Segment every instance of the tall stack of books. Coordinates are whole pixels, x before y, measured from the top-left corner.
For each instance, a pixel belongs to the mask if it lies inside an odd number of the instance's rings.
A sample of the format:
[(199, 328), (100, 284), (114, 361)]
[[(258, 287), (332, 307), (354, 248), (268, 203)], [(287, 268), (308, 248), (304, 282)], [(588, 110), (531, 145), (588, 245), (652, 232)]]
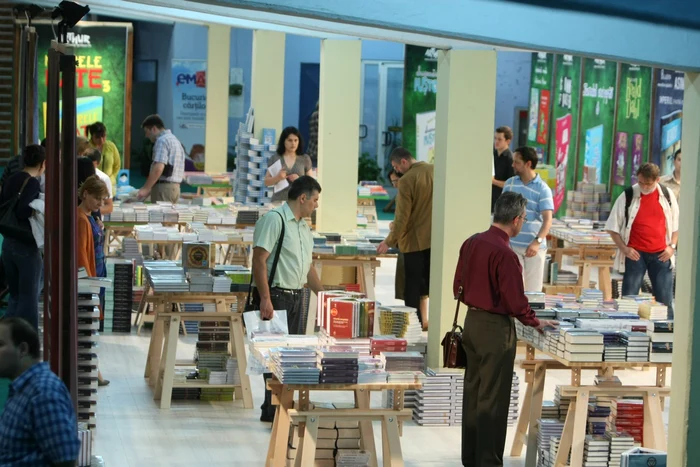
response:
[(442, 369), (436, 370), (428, 368), (426, 372), (426, 376), (421, 389), (415, 392), (413, 407), (413, 419), (419, 426), (449, 426), (460, 425), (462, 418), (463, 386), (464, 374), (463, 370)]
[(518, 416), (519, 386), (519, 378), (515, 372), (513, 372), (512, 384), (511, 389), (511, 396), (509, 408), (508, 422), (508, 426), (514, 426), (517, 421)]
[(340, 346), (330, 346), (317, 349), (318, 363), (321, 369), (320, 374), (320, 384), (356, 384), (358, 381), (358, 373), (359, 369), (358, 360), (359, 354), (350, 347)]
[(634, 448), (634, 438), (627, 433), (614, 431), (609, 431), (606, 436), (610, 443), (610, 454), (608, 467), (621, 467), (622, 463), (622, 454)]
[(271, 358), (271, 367), (272, 371), (280, 382), (284, 384), (319, 384), (320, 370), (317, 363), (317, 356), (315, 348), (305, 347), (280, 347), (271, 350), (270, 354)]
[(604, 349), (604, 344), (603, 335), (596, 331), (590, 331), (578, 329), (563, 329), (565, 340), (565, 354), (564, 358), (568, 361), (573, 362), (593, 362), (602, 361)]
[(274, 141), (274, 129), (263, 129), (263, 141), (254, 138), (253, 132), (254, 120), (253, 109), (251, 108), (248, 113), (246, 123), (240, 123), (238, 133), (236, 137), (237, 143), (237, 155), (235, 177), (235, 186), (234, 197), (237, 202), (248, 205), (260, 205), (269, 203), (271, 198), (270, 189), (264, 185), (264, 178), (267, 171), (268, 161), (276, 149)]
[[(553, 419), (539, 419), (538, 421), (540, 428), (537, 439), (538, 452), (539, 456), (538, 466), (547, 467), (554, 466), (554, 461), (556, 457), (556, 449), (551, 449), (554, 447), (558, 447), (558, 441), (562, 435), (564, 427), (564, 421)], [(556, 441), (556, 446), (551, 445), (554, 438)]]
[(649, 362), (650, 337), (645, 332), (623, 331), (621, 334), (621, 340), (627, 347), (627, 361), (632, 362)]
[(644, 408), (642, 400), (626, 399), (622, 399), (617, 402), (617, 416), (615, 420), (615, 431), (625, 432), (632, 437), (636, 443), (642, 443), (643, 439), (644, 415)]
[(585, 439), (584, 450), (584, 465), (587, 467), (608, 467), (608, 463), (610, 455), (610, 441), (603, 435), (587, 435)]
[(98, 363), (95, 351), (96, 343), (96, 337), (99, 327), (100, 312), (99, 307), (99, 297), (96, 292), (100, 292), (98, 287), (87, 285), (92, 282), (90, 278), (78, 279), (78, 363), (77, 367), (78, 391), (78, 422), (86, 423), (90, 429), (94, 429), (96, 425), (96, 413), (98, 378)]
[(392, 335), (405, 339), (409, 345), (419, 341), (422, 336), (422, 329), (418, 318), (416, 309), (409, 307), (387, 307), (383, 306), (379, 308), (380, 317), (379, 321), (380, 325), (380, 333), (383, 335)]
[(649, 361), (657, 363), (672, 363), (673, 341), (673, 321), (656, 321), (652, 323), (653, 329), (648, 333), (650, 338), (650, 350)]

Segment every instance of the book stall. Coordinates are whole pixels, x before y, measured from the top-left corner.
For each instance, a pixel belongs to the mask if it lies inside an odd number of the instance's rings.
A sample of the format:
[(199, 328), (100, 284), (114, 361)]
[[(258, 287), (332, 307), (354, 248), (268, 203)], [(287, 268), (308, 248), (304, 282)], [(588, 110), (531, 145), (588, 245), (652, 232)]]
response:
[(357, 192), (357, 228), (361, 228), (377, 230), (377, 223), (378, 217), (376, 207), (376, 200), (391, 200), (384, 187), (375, 181), (363, 181), (358, 185)]
[[(673, 321), (666, 321), (666, 307), (645, 296), (624, 297), (618, 300), (604, 300), (601, 291), (586, 289), (578, 300), (572, 295), (549, 296), (539, 293), (529, 293), (528, 297), (539, 318), (559, 320), (558, 328), (539, 332), (516, 321), (517, 337), (527, 344), (526, 358), (520, 363), (525, 372), (526, 391), (510, 456), (521, 456), (523, 446), (527, 446), (526, 466), (604, 465), (619, 466), (622, 453), (636, 446), (665, 451), (666, 441), (662, 416), (663, 399), (670, 395), (670, 387), (666, 387), (666, 370), (670, 368), (673, 345)], [(656, 368), (655, 380), (650, 385), (624, 385), (614, 373), (616, 369)], [(554, 401), (542, 400), (547, 370), (570, 370), (572, 383), (568, 386), (557, 386)], [(581, 373), (588, 370), (596, 371), (594, 385), (582, 384)]]

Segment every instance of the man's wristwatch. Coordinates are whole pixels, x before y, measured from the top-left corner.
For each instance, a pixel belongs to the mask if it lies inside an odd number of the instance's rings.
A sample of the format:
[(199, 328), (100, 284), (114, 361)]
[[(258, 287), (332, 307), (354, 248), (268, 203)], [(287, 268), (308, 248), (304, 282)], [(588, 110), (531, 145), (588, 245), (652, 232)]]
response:
[(669, 245), (672, 249), (676, 250), (676, 244), (671, 244)]
[(543, 238), (538, 237), (537, 236), (535, 240), (538, 244), (542, 244), (543, 242)]

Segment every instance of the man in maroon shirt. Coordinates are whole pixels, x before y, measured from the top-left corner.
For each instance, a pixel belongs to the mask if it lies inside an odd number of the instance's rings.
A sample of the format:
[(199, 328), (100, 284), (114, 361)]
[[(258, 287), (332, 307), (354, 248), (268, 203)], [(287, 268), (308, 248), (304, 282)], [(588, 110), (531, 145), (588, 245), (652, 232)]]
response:
[(493, 224), (489, 230), (473, 236), (462, 245), (453, 284), (455, 296), (468, 306), (468, 311), (464, 324), (463, 344), (467, 358), (467, 367), (465, 373), (463, 417), (462, 424), (462, 462), (465, 467), (489, 467), (502, 466), (517, 338), (513, 318), (518, 318), (523, 324), (540, 329), (557, 324), (553, 321), (537, 319), (523, 291), (522, 268), (517, 256), (510, 247), (509, 239), (517, 235), (525, 222), (527, 201), (521, 194), (514, 192), (504, 192), (495, 203)]

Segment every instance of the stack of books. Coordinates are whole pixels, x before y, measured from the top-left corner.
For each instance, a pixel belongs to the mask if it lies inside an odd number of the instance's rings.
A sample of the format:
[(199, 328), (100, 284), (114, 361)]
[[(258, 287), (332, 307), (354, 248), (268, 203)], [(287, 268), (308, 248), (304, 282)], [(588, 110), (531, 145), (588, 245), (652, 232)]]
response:
[(559, 409), (559, 405), (553, 401), (544, 400), (543, 402), (542, 409), (541, 418), (546, 419), (559, 419), (560, 417)]
[(643, 443), (644, 409), (643, 400), (623, 399), (617, 402), (617, 415), (615, 421), (615, 431), (625, 432), (634, 438), (635, 443)]
[(385, 370), (389, 372), (413, 371), (422, 372), (425, 368), (424, 356), (418, 352), (410, 351), (412, 352), (383, 352), (380, 354), (380, 358), (384, 364)]
[(650, 337), (645, 332), (622, 331), (621, 336), (621, 340), (627, 347), (627, 361), (632, 362), (649, 362)]
[(358, 359), (358, 383), (362, 384), (385, 383), (387, 382), (387, 374), (384, 368), (384, 364), (380, 358), (373, 356), (360, 356)]
[(226, 364), (227, 380), (227, 384), (240, 385), (241, 383), (240, 372), (238, 366), (238, 362), (236, 358), (229, 357)]
[(156, 292), (189, 292), (189, 284), (186, 278), (183, 268), (170, 261), (153, 261), (144, 263), (147, 278), (152, 288)]
[(324, 322), (325, 328), (329, 335), (333, 337), (346, 339), (371, 337), (373, 332), (375, 301), (366, 299), (331, 299), (326, 319)]
[(573, 362), (597, 362), (602, 360), (604, 349), (604, 344), (603, 335), (596, 331), (590, 331), (578, 329), (561, 329), (565, 339), (565, 354), (564, 358), (568, 361)]
[(395, 306), (393, 307), (385, 307), (383, 306), (379, 308), (380, 317), (379, 321), (380, 325), (380, 334), (385, 335), (393, 335), (406, 340), (409, 345), (418, 342), (422, 337), (422, 328), (418, 319), (416, 308)]
[[(133, 276), (134, 266), (132, 261), (118, 260), (114, 260), (114, 286), (112, 294), (113, 303), (111, 313), (111, 332), (118, 332), (129, 333), (131, 330), (131, 325), (133, 297)], [(106, 322), (105, 329), (108, 327)]]
[(608, 419), (611, 413), (611, 408), (607, 405), (599, 405), (595, 403), (593, 404), (589, 404), (588, 408), (587, 429), (588, 435), (603, 436), (608, 428), (607, 423), (608, 423)]
[(429, 368), (426, 372), (426, 376), (421, 389), (416, 391), (411, 398), (413, 402), (413, 419), (419, 426), (452, 426), (461, 424), (462, 416), (463, 386), (464, 374), (463, 370), (441, 369), (436, 370)]
[(319, 384), (320, 369), (318, 367), (316, 349), (308, 347), (280, 347), (271, 350), (270, 354), (271, 358), (271, 369), (279, 381), (284, 384)]
[(78, 422), (86, 423), (93, 430), (96, 426), (96, 413), (98, 378), (98, 361), (95, 351), (97, 334), (99, 327), (100, 312), (99, 307), (99, 297), (95, 291), (99, 291), (99, 287), (87, 285), (92, 282), (90, 278), (78, 279), (78, 360), (77, 364), (78, 396), (78, 407), (77, 414)]
[(668, 310), (666, 305), (656, 302), (652, 302), (648, 301), (640, 304), (639, 309), (639, 316), (645, 319), (654, 321), (659, 320), (668, 320)]
[(621, 312), (633, 313), (639, 315), (639, 305), (637, 301), (631, 298), (624, 297), (616, 300), (615, 299), (617, 310)]
[(608, 467), (608, 463), (610, 455), (610, 441), (603, 435), (587, 435), (585, 440), (584, 449), (584, 466), (589, 467)]
[(317, 350), (318, 363), (321, 367), (320, 376), (320, 384), (356, 384), (358, 381), (358, 370), (359, 372), (358, 360), (359, 354), (350, 347), (338, 346), (333, 346), (329, 347), (322, 347)]
[(232, 281), (228, 276), (224, 275), (220, 275), (216, 276), (213, 276), (213, 280), (212, 291), (216, 293), (230, 293), (231, 289)]
[(622, 463), (622, 454), (634, 448), (634, 438), (627, 433), (614, 431), (610, 431), (605, 434), (610, 443), (610, 454), (608, 467), (621, 467)]
[(615, 375), (611, 376), (607, 376), (597, 375), (594, 378), (594, 382), (596, 386), (607, 387), (616, 387), (622, 385), (621, 380)]
[[(230, 337), (230, 330), (229, 323), (225, 321), (200, 321), (198, 328), (198, 340), (196, 344), (197, 353), (206, 352), (216, 352), (220, 354), (228, 352)], [(222, 360), (216, 368), (223, 370), (224, 361)], [(202, 311), (209, 311), (201, 307)]]
[(673, 321), (656, 321), (652, 323), (653, 328), (648, 333), (651, 342), (650, 345), (650, 352), (649, 361), (658, 363), (662, 362), (667, 363), (672, 363), (673, 341)]
[(405, 352), (407, 349), (407, 341), (404, 339), (396, 337), (392, 335), (383, 335), (381, 336), (374, 336), (370, 338), (370, 351), (373, 356), (377, 356), (382, 352)]
[(517, 422), (519, 411), (518, 412), (519, 390), (519, 378), (515, 372), (513, 372), (512, 384), (511, 389), (511, 395), (509, 409), (508, 422), (508, 426), (514, 426)]
[(602, 332), (604, 339), (604, 352), (603, 359), (604, 361), (623, 362), (627, 360), (627, 347), (621, 338), (621, 334), (616, 331), (606, 331)]
[(189, 291), (195, 293), (211, 293), (213, 289), (214, 280), (208, 270), (200, 269), (192, 269), (187, 273), (189, 281)]
[(564, 421), (567, 415), (569, 407), (573, 399), (572, 397), (562, 396), (561, 393), (561, 386), (557, 385), (555, 388), (555, 393), (554, 400), (555, 404), (557, 404), (559, 408), (560, 420)]
[(606, 221), (610, 215), (611, 207), (611, 197), (607, 190), (607, 184), (594, 183), (597, 179), (595, 168), (587, 167), (584, 169), (590, 172), (586, 178), (587, 181), (578, 182), (576, 190), (567, 192), (567, 199), (569, 200), (566, 213), (567, 217), (597, 221)]
[(538, 310), (544, 310), (546, 305), (546, 298), (544, 293), (540, 292), (526, 291), (525, 294), (532, 309), (537, 311)]
[(338, 449), (335, 459), (335, 467), (365, 467), (370, 465), (371, 456), (369, 452), (357, 449)]
[(142, 266), (144, 262), (143, 254), (141, 252), (139, 248), (137, 240), (134, 238), (128, 237), (124, 237), (122, 244), (122, 257), (126, 260), (133, 260), (136, 265)]
[(554, 466), (554, 461), (556, 457), (556, 451), (552, 451), (552, 446), (551, 442), (553, 438), (560, 439), (562, 435), (564, 427), (564, 421), (553, 419), (539, 419), (538, 421), (540, 428), (537, 437), (538, 452), (540, 456), (540, 461), (538, 465), (545, 466)]

